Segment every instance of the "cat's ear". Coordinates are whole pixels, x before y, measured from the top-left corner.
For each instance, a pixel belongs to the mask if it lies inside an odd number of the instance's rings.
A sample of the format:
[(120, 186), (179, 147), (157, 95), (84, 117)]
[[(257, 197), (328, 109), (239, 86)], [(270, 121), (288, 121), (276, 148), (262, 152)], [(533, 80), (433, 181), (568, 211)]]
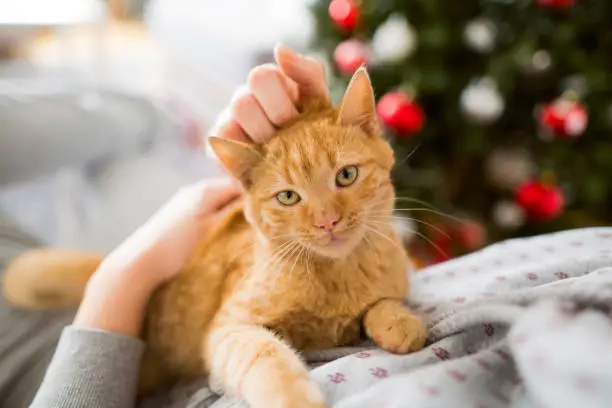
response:
[(246, 188), (250, 187), (252, 183), (251, 175), (254, 168), (262, 159), (262, 154), (256, 145), (252, 144), (229, 140), (217, 137), (209, 137), (209, 142), (211, 147), (226, 170)]
[(377, 119), (375, 98), (373, 88), (368, 74), (365, 68), (361, 66), (354, 74), (349, 84), (338, 109), (338, 123), (342, 125), (353, 126), (359, 126), (368, 134), (372, 136), (380, 135), (380, 127)]

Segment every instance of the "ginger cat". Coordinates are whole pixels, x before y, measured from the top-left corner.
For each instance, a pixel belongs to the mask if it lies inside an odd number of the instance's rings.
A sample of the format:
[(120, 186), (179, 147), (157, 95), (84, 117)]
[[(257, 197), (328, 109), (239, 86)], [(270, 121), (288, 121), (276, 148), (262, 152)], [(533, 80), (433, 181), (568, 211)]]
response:
[[(209, 374), (212, 380), (222, 385), (226, 392), (239, 394), (254, 408), (317, 408), (326, 406), (323, 394), (310, 377), (296, 350), (321, 349), (358, 342), (363, 332), (388, 352), (406, 353), (423, 348), (427, 332), (421, 320), (403, 305), (408, 287), (409, 260), (389, 221), (396, 196), (389, 177), (394, 160), (391, 148), (381, 136), (376, 117), (373, 90), (365, 69), (357, 70), (337, 111), (326, 101), (311, 103), (298, 120), (280, 129), (275, 137), (261, 147), (212, 137), (211, 145), (227, 170), (243, 184), (246, 202), (210, 233), (179, 276), (156, 291), (150, 302), (143, 337), (147, 344), (141, 375), (141, 391), (145, 393), (178, 380)], [(6, 296), (23, 305), (40, 306), (74, 302), (82, 293), (82, 286), (100, 260), (94, 255), (51, 252), (26, 254), (9, 268), (5, 282)], [(72, 296), (53, 295), (53, 290), (34, 287), (40, 274), (56, 273), (58, 290), (70, 289)], [(54, 268), (42, 264), (44, 259), (53, 259)], [(39, 302), (35, 294), (47, 294)]]

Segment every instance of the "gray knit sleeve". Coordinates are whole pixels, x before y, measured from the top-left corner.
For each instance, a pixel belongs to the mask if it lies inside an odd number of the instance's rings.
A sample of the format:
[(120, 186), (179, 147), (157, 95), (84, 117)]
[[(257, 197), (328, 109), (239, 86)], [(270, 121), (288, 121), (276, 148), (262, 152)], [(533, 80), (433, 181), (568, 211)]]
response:
[(53, 358), (49, 366), (41, 386), (30, 408), (66, 408), (71, 407), (94, 408), (134, 408), (141, 357), (145, 347), (143, 342), (134, 338), (104, 331), (80, 328), (69, 326), (64, 329)]

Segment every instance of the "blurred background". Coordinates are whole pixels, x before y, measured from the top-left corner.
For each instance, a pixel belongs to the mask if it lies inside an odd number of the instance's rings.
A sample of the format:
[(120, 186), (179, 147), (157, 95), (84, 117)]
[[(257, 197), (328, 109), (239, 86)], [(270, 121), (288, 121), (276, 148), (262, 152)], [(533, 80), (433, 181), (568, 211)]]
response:
[(272, 48), (278, 41), (326, 60), (333, 99), (338, 100), (355, 68), (367, 63), (377, 94), (377, 111), (396, 153), (397, 163), (393, 177), (398, 190), (397, 228), (405, 233), (406, 244), (427, 263), (440, 262), (499, 240), (579, 227), (612, 224), (612, 4), (603, 0), (465, 0), (461, 2), (406, 0), (110, 0), (0, 1), (0, 213), (51, 244), (108, 251), (151, 215), (178, 187), (193, 180), (220, 175), (220, 169), (205, 156), (201, 139), (253, 66), (271, 60)]

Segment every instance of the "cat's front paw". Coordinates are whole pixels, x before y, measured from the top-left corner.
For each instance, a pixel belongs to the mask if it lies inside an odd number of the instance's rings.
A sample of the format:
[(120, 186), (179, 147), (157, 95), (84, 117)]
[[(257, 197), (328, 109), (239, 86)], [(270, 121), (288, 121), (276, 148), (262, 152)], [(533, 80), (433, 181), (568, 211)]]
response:
[(401, 309), (395, 313), (387, 315), (377, 321), (371, 322), (367, 330), (370, 337), (382, 348), (387, 351), (398, 354), (404, 354), (420, 350), (424, 347), (427, 336), (427, 332), (426, 327), (420, 317), (412, 314), (407, 310)]
[(274, 390), (269, 390), (272, 392), (264, 392), (249, 401), (252, 408), (327, 408), (323, 393), (315, 383), (308, 379), (301, 379), (285, 385), (284, 387)]
[(289, 387), (286, 401), (278, 407), (314, 408), (326, 408), (327, 406), (324, 395), (317, 384), (309, 379), (303, 379), (297, 381)]
[(243, 395), (249, 404), (251, 408), (327, 408), (324, 395), (319, 386), (309, 378), (306, 372), (302, 375), (296, 376), (294, 372), (289, 372), (284, 376), (280, 376), (275, 379), (271, 376), (259, 375), (255, 377), (248, 377), (248, 382), (244, 384)]

